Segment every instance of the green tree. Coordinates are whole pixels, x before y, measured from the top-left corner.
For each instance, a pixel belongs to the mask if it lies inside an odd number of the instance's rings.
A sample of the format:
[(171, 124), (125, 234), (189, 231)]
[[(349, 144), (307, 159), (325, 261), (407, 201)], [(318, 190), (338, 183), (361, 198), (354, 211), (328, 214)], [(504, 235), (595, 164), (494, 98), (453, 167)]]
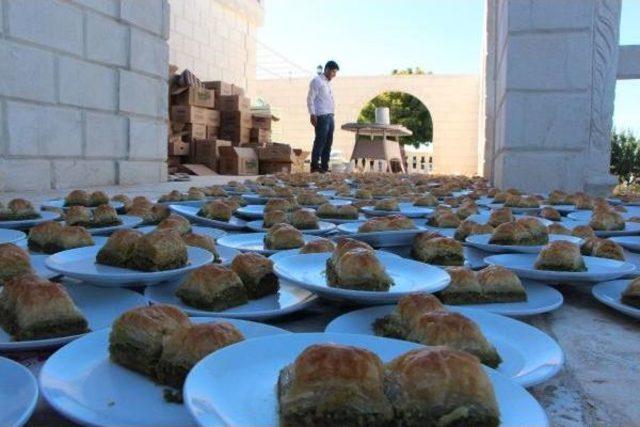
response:
[(619, 133), (614, 129), (611, 139), (611, 159), (610, 170), (613, 175), (617, 175), (620, 183), (626, 184), (630, 184), (640, 176), (640, 141), (629, 131)]

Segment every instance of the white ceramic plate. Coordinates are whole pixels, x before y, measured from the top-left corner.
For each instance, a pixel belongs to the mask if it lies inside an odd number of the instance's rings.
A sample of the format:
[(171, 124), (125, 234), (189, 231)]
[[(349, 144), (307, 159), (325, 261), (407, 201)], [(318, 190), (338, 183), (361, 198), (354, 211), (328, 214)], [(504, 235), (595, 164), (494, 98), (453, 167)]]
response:
[(627, 249), (634, 252), (640, 252), (640, 236), (620, 236), (618, 237), (611, 237), (610, 240), (614, 241), (622, 246)]
[[(488, 223), (490, 216), (490, 211), (485, 211), (485, 212), (469, 216), (467, 219), (483, 225)], [(547, 227), (555, 222), (546, 219), (537, 217), (535, 216), (518, 214), (513, 217), (517, 219), (528, 218), (534, 218)]]
[[(318, 221), (319, 229), (309, 229), (299, 230), (302, 232), (309, 235), (324, 235), (331, 232), (336, 228), (335, 224), (328, 222), (322, 221)], [(263, 220), (256, 220), (254, 221), (247, 222), (246, 226), (250, 229), (257, 232), (265, 232), (269, 229), (264, 228)]]
[(548, 207), (552, 208), (556, 210), (562, 215), (568, 215), (571, 213), (576, 211), (577, 209), (575, 205), (561, 204), (563, 205), (554, 205), (544, 204), (540, 206), (543, 207)]
[(280, 277), (290, 281), (296, 285), (329, 299), (346, 300), (363, 303), (376, 304), (396, 302), (399, 298), (407, 294), (417, 292), (425, 292), (432, 293), (442, 289), (450, 283), (450, 277), (446, 271), (437, 267), (400, 257), (396, 255), (378, 251), (377, 256), (394, 282), (388, 291), (384, 292), (354, 290), (331, 287), (327, 285), (326, 272), (326, 260), (332, 255), (328, 253), (307, 254), (290, 256), (277, 261), (274, 266), (274, 272)]
[[(540, 207), (533, 207), (529, 208), (517, 207), (511, 207), (511, 211), (515, 214), (533, 214), (537, 212), (542, 208)], [(499, 209), (504, 207), (504, 203), (491, 203), (486, 206), (491, 209)]]
[(609, 259), (592, 257), (583, 257), (588, 270), (584, 272), (573, 272), (538, 270), (533, 268), (537, 255), (533, 254), (501, 254), (487, 257), (485, 260), (488, 264), (495, 265), (499, 265), (508, 268), (513, 271), (522, 278), (554, 283), (593, 282), (598, 282), (612, 280), (634, 272), (636, 268), (633, 264)]
[[(279, 252), (279, 250), (266, 249), (263, 241), (266, 233), (246, 233), (244, 234), (237, 234), (224, 236), (217, 241), (218, 246), (224, 246), (243, 252), (256, 252), (265, 255), (270, 255)], [(318, 239), (320, 237), (303, 234), (303, 238), (305, 243)]]
[(399, 211), (394, 211), (378, 210), (373, 206), (365, 206), (360, 210), (367, 215), (372, 216), (384, 216), (395, 215), (400, 214), (410, 218), (414, 218), (427, 217), (433, 213), (433, 209), (422, 207), (415, 206), (411, 203), (402, 202), (398, 204), (399, 206)]
[[(94, 244), (88, 247), (94, 247), (101, 248), (106, 242), (109, 238), (106, 236), (97, 236), (93, 235), (92, 237)], [(28, 249), (28, 241), (24, 240), (17, 243), (17, 245), (22, 247), (29, 251), (31, 256), (41, 255), (47, 258), (51, 255), (50, 254), (46, 254), (42, 252), (33, 251)]]
[(358, 222), (363, 222), (367, 219), (365, 215), (360, 213), (357, 219), (332, 218), (327, 218), (319, 217), (320, 220), (330, 222), (337, 225)]
[(258, 219), (262, 219), (264, 216), (264, 211), (265, 205), (246, 205), (248, 206), (241, 207), (236, 210), (235, 213), (242, 216), (253, 220)]
[(279, 292), (259, 299), (251, 300), (246, 304), (231, 308), (221, 312), (212, 312), (192, 307), (186, 304), (179, 298), (175, 296), (175, 292), (180, 282), (176, 281), (145, 288), (145, 296), (154, 303), (161, 304), (171, 304), (178, 307), (190, 316), (209, 316), (226, 317), (251, 320), (262, 320), (281, 316), (304, 309), (318, 298), (314, 294), (304, 289), (290, 285), (287, 281), (281, 280)]
[[(514, 253), (512, 252), (535, 254), (539, 253), (545, 245), (501, 245), (489, 243), (492, 235), (490, 234), (469, 235), (466, 239), (466, 243), (477, 248), (487, 252), (500, 253)], [(574, 236), (550, 234), (549, 237), (549, 242), (562, 241), (560, 240), (568, 241), (577, 245), (581, 245), (583, 243), (583, 239)]]
[[(42, 203), (41, 207), (47, 209), (45, 208), (54, 209), (61, 209), (65, 210), (69, 208), (65, 204), (63, 197), (58, 199), (51, 199), (46, 201)], [(117, 201), (110, 201), (109, 204), (111, 206), (115, 209), (118, 210), (124, 207), (124, 203)], [(88, 209), (93, 209), (96, 207), (92, 207)]]
[[(607, 231), (595, 230), (596, 236), (601, 237), (628, 236), (633, 235), (640, 235), (640, 223), (630, 222), (625, 222), (625, 229), (617, 231)], [(589, 221), (563, 220), (561, 224), (571, 229), (581, 225), (589, 225)]]
[[(484, 311), (460, 307), (448, 307), (450, 311), (460, 313), (475, 322), (489, 342), (494, 345), (503, 360), (496, 370), (524, 387), (536, 385), (554, 376), (560, 369), (565, 359), (561, 348), (553, 339), (538, 329), (517, 320)], [(396, 306), (386, 305), (357, 310), (341, 315), (328, 324), (325, 331), (329, 333), (346, 333), (370, 335), (375, 335), (372, 325), (375, 320), (391, 313)]]
[(30, 228), (38, 224), (49, 221), (54, 221), (60, 218), (61, 214), (57, 212), (49, 211), (39, 211), (40, 218), (24, 220), (10, 221), (0, 221), (0, 228), (7, 229), (25, 229)]
[(337, 230), (348, 235), (348, 237), (363, 241), (376, 248), (402, 246), (411, 244), (415, 235), (426, 230), (418, 225), (416, 229), (408, 230), (397, 230), (362, 233), (358, 232), (359, 227), (365, 223), (363, 222), (349, 222), (351, 223), (342, 224), (337, 227)]
[(640, 319), (640, 308), (636, 308), (621, 302), (621, 297), (622, 293), (626, 288), (630, 282), (630, 280), (618, 280), (614, 281), (610, 281), (597, 284), (592, 287), (592, 293), (595, 298), (604, 304), (618, 311), (635, 318)]
[[(592, 210), (578, 210), (580, 211), (573, 212), (567, 215), (568, 218), (572, 220), (590, 222), (593, 212)], [(640, 216), (640, 208), (636, 207), (628, 207), (626, 212), (620, 212), (621, 215), (626, 219), (630, 218), (634, 216)]]
[[(279, 426), (276, 386), (280, 370), (293, 362), (302, 351), (311, 345), (322, 343), (334, 343), (365, 348), (375, 353), (385, 362), (420, 346), (412, 343), (365, 335), (323, 333), (305, 333), (254, 339), (224, 348), (202, 360), (189, 374), (184, 388), (185, 404), (199, 426)], [(501, 426), (548, 426), (548, 420), (544, 411), (536, 400), (521, 386), (493, 370), (485, 368), (495, 391), (501, 415)]]
[(187, 247), (188, 253), (188, 264), (181, 268), (163, 271), (146, 272), (98, 264), (95, 257), (100, 249), (98, 245), (59, 252), (46, 259), (46, 267), (69, 277), (85, 281), (100, 286), (112, 286), (147, 285), (156, 284), (165, 280), (178, 279), (190, 271), (213, 261), (213, 254), (206, 250), (196, 247)]
[[(483, 259), (490, 254), (475, 248), (466, 245), (463, 249), (465, 260), (465, 266), (474, 269), (479, 269), (487, 266)], [(413, 259), (411, 255), (411, 246), (398, 246), (400, 247), (385, 248), (380, 250), (395, 254), (404, 258)]]
[(200, 209), (199, 207), (174, 205), (174, 204), (169, 206), (170, 210), (189, 219), (198, 224), (219, 229), (235, 231), (245, 229), (246, 225), (245, 221), (233, 216), (228, 222), (209, 219), (196, 215)]
[(85, 228), (93, 235), (109, 235), (118, 230), (123, 229), (134, 228), (139, 225), (143, 222), (142, 218), (137, 216), (123, 215), (119, 215), (119, 218), (122, 222), (122, 224), (110, 226), (103, 227)]
[[(108, 345), (110, 328), (90, 334), (60, 349), (49, 358), (41, 369), (39, 380), (42, 395), (54, 409), (76, 423), (93, 426), (184, 427), (195, 425), (184, 405), (166, 402), (163, 397), (163, 390), (168, 387), (157, 384), (143, 376), (114, 363), (109, 360)], [(203, 323), (215, 321), (222, 321), (234, 324), (247, 339), (277, 334), (288, 334), (287, 331), (271, 326), (247, 321), (232, 319), (192, 318), (193, 323)]]
[[(227, 234), (225, 231), (209, 227), (192, 226), (192, 233), (209, 236), (215, 240)], [(158, 227), (154, 226), (146, 226), (137, 228), (137, 230), (145, 234), (153, 231)]]
[(35, 378), (27, 368), (20, 364), (4, 357), (0, 357), (0, 387), (0, 400), (2, 409), (0, 412), (0, 425), (10, 427), (19, 427), (24, 425), (30, 418), (36, 406), (39, 394), (37, 382)]
[[(88, 320), (90, 331), (95, 331), (109, 327), (114, 320), (122, 313), (136, 307), (148, 305), (146, 298), (140, 294), (126, 289), (109, 289), (96, 287), (79, 282), (65, 281), (64, 285), (74, 302)], [(0, 351), (20, 351), (58, 347), (82, 336), (81, 335), (26, 341), (12, 341), (10, 336), (0, 327)]]
[(26, 241), (27, 235), (23, 232), (18, 230), (8, 229), (0, 229), (0, 244), (11, 243), (17, 244), (17, 243), (22, 241)]

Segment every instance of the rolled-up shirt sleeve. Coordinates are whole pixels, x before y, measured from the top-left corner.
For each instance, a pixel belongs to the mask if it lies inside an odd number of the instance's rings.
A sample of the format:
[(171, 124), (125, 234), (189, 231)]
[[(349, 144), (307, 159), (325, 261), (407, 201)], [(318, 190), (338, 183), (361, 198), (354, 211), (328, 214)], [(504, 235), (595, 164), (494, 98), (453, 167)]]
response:
[(315, 103), (315, 99), (318, 93), (318, 90), (315, 79), (311, 81), (309, 85), (309, 89), (307, 99), (307, 104), (308, 110), (310, 115), (314, 115), (316, 114)]

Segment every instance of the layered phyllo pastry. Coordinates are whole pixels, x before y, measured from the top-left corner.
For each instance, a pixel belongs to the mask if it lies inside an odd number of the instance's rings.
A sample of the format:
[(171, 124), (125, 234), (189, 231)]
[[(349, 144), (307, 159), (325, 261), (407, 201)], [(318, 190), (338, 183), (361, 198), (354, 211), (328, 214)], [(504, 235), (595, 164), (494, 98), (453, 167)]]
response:
[(348, 219), (358, 219), (359, 215), (358, 208), (352, 205), (336, 206), (330, 203), (327, 203), (320, 205), (317, 211), (317, 216), (321, 218)]
[(78, 226), (66, 226), (57, 222), (45, 222), (35, 226), (30, 229), (28, 237), (28, 245), (29, 249), (35, 252), (42, 252), (51, 254), (66, 250), (80, 247), (91, 246), (94, 244), (92, 236), (85, 228)]
[(598, 231), (619, 231), (625, 229), (625, 223), (624, 219), (620, 213), (613, 211), (603, 211), (601, 212), (594, 212), (589, 223), (593, 230)]
[(81, 206), (90, 207), (90, 194), (83, 190), (74, 190), (67, 194), (64, 200), (64, 206)]
[(539, 213), (539, 217), (552, 221), (561, 221), (562, 217), (561, 215), (555, 208), (547, 206), (542, 208)]
[(450, 211), (441, 211), (436, 213), (434, 216), (429, 219), (429, 225), (440, 228), (456, 228), (460, 225), (461, 221), (459, 217), (454, 213)]
[(576, 195), (573, 200), (573, 204), (575, 205), (578, 210), (589, 210), (593, 208), (594, 207), (593, 200), (590, 196), (586, 195)]
[(543, 245), (549, 243), (549, 233), (547, 228), (542, 222), (537, 219), (533, 217), (524, 217), (516, 220), (516, 224), (520, 225), (525, 229), (529, 236), (523, 241), (524, 244), (533, 245)]
[(506, 192), (500, 191), (501, 192), (497, 192), (494, 196), (493, 203), (499, 204), (500, 203), (505, 203), (510, 194)]
[(256, 299), (276, 293), (279, 288), (279, 280), (273, 271), (273, 261), (263, 255), (250, 252), (237, 255), (232, 261), (231, 268), (240, 278), (246, 290), (249, 299)]
[(157, 204), (144, 204), (142, 203), (136, 204), (134, 199), (133, 205), (127, 212), (128, 215), (141, 217), (144, 225), (156, 225), (169, 216), (170, 212), (169, 208), (165, 206)]
[(266, 249), (275, 250), (284, 250), (298, 248), (303, 246), (305, 242), (302, 233), (297, 229), (291, 225), (287, 224), (276, 224), (269, 228), (264, 238), (264, 245)]
[(171, 214), (170, 216), (163, 220), (159, 223), (156, 229), (159, 230), (175, 230), (178, 234), (183, 235), (190, 233), (192, 231), (192, 227), (189, 221), (185, 218), (179, 215)]
[(239, 207), (243, 207), (248, 205), (248, 203), (245, 199), (240, 196), (234, 195), (235, 196), (230, 196), (223, 199), (228, 204), (235, 210), (239, 208)]
[(530, 235), (526, 228), (517, 222), (510, 222), (506, 223), (503, 223), (497, 226), (494, 231), (489, 240), (489, 244), (502, 245), (525, 245), (529, 239)]
[(109, 338), (109, 352), (111, 360), (118, 364), (152, 378), (156, 378), (157, 368), (163, 349), (163, 343), (172, 333), (181, 328), (185, 328), (191, 325), (188, 316), (176, 307), (168, 305), (154, 305), (132, 309), (122, 314), (113, 323)]
[(543, 247), (534, 264), (534, 268), (540, 270), (564, 271), (571, 272), (582, 272), (587, 270), (585, 263), (578, 246), (570, 242), (564, 241), (554, 241)]
[(156, 230), (142, 236), (136, 241), (130, 263), (130, 268), (143, 271), (160, 271), (181, 268), (187, 265), (188, 260), (187, 247), (179, 234), (173, 230)]
[(126, 213), (130, 210), (133, 205), (133, 200), (126, 195), (124, 194), (117, 194), (112, 197), (111, 200), (115, 202), (119, 202), (123, 204), (123, 208)]
[(232, 269), (211, 264), (199, 268), (189, 273), (185, 280), (178, 287), (175, 293), (185, 304), (199, 309), (211, 311), (223, 311), (229, 308), (244, 304), (248, 301), (248, 295), (241, 279)]
[(550, 205), (559, 205), (566, 204), (567, 202), (567, 194), (564, 192), (559, 190), (555, 190), (550, 193), (548, 199), (547, 197), (546, 203)]
[(206, 250), (213, 254), (214, 258), (214, 263), (218, 263), (221, 262), (220, 256), (216, 248), (215, 240), (211, 236), (207, 235), (200, 234), (194, 233), (188, 233), (181, 236), (184, 243), (188, 246), (198, 247)]
[(73, 205), (66, 211), (64, 216), (66, 225), (72, 226), (76, 226), (91, 227), (92, 223), (91, 210), (86, 207), (78, 205)]
[(293, 210), (293, 206), (291, 202), (287, 200), (280, 198), (274, 198), (276, 199), (271, 199), (265, 204), (264, 211), (265, 213), (274, 210), (281, 210), (286, 212), (290, 212)]
[(293, 189), (289, 187), (278, 187), (272, 188), (268, 187), (273, 191), (273, 196), (284, 198), (290, 198), (290, 197), (295, 195)]
[(297, 196), (297, 200), (298, 204), (307, 206), (311, 205), (315, 206), (316, 205), (320, 205), (327, 202), (327, 198), (323, 196), (312, 191), (301, 191)]
[(527, 296), (526, 291), (519, 278), (515, 273), (508, 269), (503, 267), (494, 265), (485, 268), (476, 273), (479, 282), (482, 290), (482, 298), (484, 302), (498, 303), (499, 302), (518, 302), (527, 300)]
[(345, 252), (334, 262), (333, 267), (334, 277), (327, 276), (329, 286), (338, 288), (369, 291), (388, 291), (393, 282), (392, 278), (386, 273), (386, 269), (377, 257), (374, 251), (362, 248), (355, 248)]
[(621, 294), (621, 303), (629, 305), (640, 309), (640, 278), (637, 278), (632, 281), (629, 284)]
[(581, 248), (581, 253), (584, 255), (588, 255), (596, 257), (612, 259), (621, 261), (625, 261), (625, 256), (623, 248), (617, 243), (611, 240), (596, 237), (592, 237), (585, 240), (585, 242)]
[(464, 260), (463, 245), (459, 241), (445, 237), (432, 237), (431, 233), (420, 233), (415, 236), (412, 243), (411, 254), (414, 259), (427, 263), (444, 266), (460, 266), (464, 264)]
[(415, 229), (415, 223), (409, 218), (398, 215), (399, 216), (377, 217), (371, 218), (358, 227), (358, 233), (365, 233), (386, 231)]
[(190, 188), (185, 196), (185, 200), (195, 201), (198, 200), (203, 200), (206, 196), (205, 192), (200, 189), (191, 187), (193, 188)]
[(381, 427), (390, 425), (394, 417), (394, 412), (389, 400), (385, 393), (385, 374), (383, 364), (377, 355), (365, 349), (328, 343), (309, 346), (297, 357), (293, 363), (283, 368), (280, 372), (277, 385), (279, 424), (284, 427), (313, 426), (330, 426)]
[(432, 194), (428, 193), (421, 196), (420, 196), (414, 200), (414, 206), (425, 207), (431, 207), (436, 206), (438, 205), (438, 201), (436, 197)]
[(355, 192), (354, 196), (356, 199), (365, 200), (369, 200), (373, 199), (373, 195), (371, 191), (362, 189), (360, 189)]
[(461, 204), (461, 202), (459, 198), (450, 196), (451, 197), (445, 197), (443, 201), (445, 205), (447, 205), (452, 208), (456, 208), (460, 206)]
[(15, 341), (36, 340), (82, 334), (88, 331), (88, 322), (75, 304), (64, 287), (60, 284), (43, 279), (33, 274), (28, 274), (15, 277), (6, 281), (0, 294), (0, 324)]
[(96, 207), (91, 213), (92, 214), (90, 227), (104, 227), (118, 225), (122, 224), (122, 220), (118, 216), (116, 209), (108, 204), (101, 204)]
[(329, 252), (333, 252), (336, 246), (331, 240), (323, 238), (319, 238), (319, 239), (311, 241), (305, 244), (300, 250), (300, 254), (320, 253)]
[(233, 215), (234, 210), (229, 204), (224, 201), (220, 200), (215, 200), (202, 206), (197, 215), (208, 219), (226, 222), (230, 220)]
[(26, 220), (40, 218), (41, 216), (28, 200), (17, 198), (9, 201), (6, 207), (0, 203), (0, 221), (13, 221)]
[(574, 227), (571, 233), (573, 236), (585, 239), (589, 238), (596, 237), (594, 230), (589, 226), (587, 225), (581, 225)]
[(504, 223), (513, 222), (515, 219), (512, 212), (510, 208), (498, 208), (500, 209), (495, 209), (490, 212), (489, 219), (487, 223), (493, 227), (496, 227)]
[(291, 225), (298, 229), (304, 230), (311, 229), (319, 229), (319, 222), (315, 212), (313, 209), (302, 208), (294, 211), (290, 214), (290, 221)]
[(549, 233), (549, 234), (566, 235), (572, 235), (572, 230), (571, 230), (560, 223), (554, 223), (546, 227)]
[(501, 361), (500, 357), (495, 349), (486, 339), (476, 324), (461, 314), (449, 312), (437, 302), (437, 298), (430, 295), (426, 297), (422, 294), (413, 294), (401, 298), (392, 313), (376, 320), (372, 326), (377, 335), (401, 339), (431, 346), (444, 345), (473, 354), (488, 366), (497, 367)]
[(171, 202), (179, 202), (185, 200), (184, 196), (180, 191), (176, 190), (172, 190), (171, 192), (163, 195), (158, 199), (158, 202), (162, 203)]
[(450, 284), (445, 288), (436, 294), (438, 298), (447, 304), (459, 305), (460, 304), (477, 304), (485, 302), (483, 296), (482, 288), (475, 272), (469, 268), (465, 267), (450, 267), (445, 269), (451, 278)]
[(379, 200), (375, 203), (374, 208), (375, 210), (388, 211), (397, 211), (399, 210), (399, 206), (397, 200), (394, 198), (390, 198), (386, 199)]
[(89, 198), (89, 206), (96, 207), (104, 204), (108, 204), (109, 202), (109, 197), (105, 192), (101, 191), (96, 191), (92, 193), (91, 194)]
[(32, 273), (30, 262), (30, 257), (28, 253), (17, 245), (10, 243), (3, 244), (0, 244), (0, 284), (4, 283), (11, 278), (22, 275)]
[(340, 257), (350, 250), (359, 248), (373, 251), (373, 248), (365, 242), (345, 237), (340, 237), (337, 241), (331, 257), (328, 258), (326, 262), (326, 273), (328, 282), (333, 282), (337, 280), (335, 270), (335, 266)]
[(194, 324), (179, 328), (167, 336), (163, 343), (161, 355), (156, 368), (156, 379), (161, 383), (181, 390), (189, 372), (200, 360), (206, 356), (220, 349), (244, 340), (243, 334), (231, 323), (223, 322), (210, 322), (212, 323)]
[[(210, 186), (205, 189), (204, 193), (206, 196), (213, 197), (226, 197), (228, 194), (226, 190), (220, 186)], [(191, 188), (190, 191), (192, 190)]]
[(504, 207), (523, 208), (536, 208), (540, 207), (540, 203), (536, 198), (532, 197), (517, 196), (508, 196), (504, 203)]
[(474, 205), (468, 204), (464, 204), (456, 210), (456, 216), (462, 220), (463, 220), (474, 214), (478, 213), (478, 208)]
[(467, 219), (462, 222), (455, 231), (454, 236), (456, 240), (464, 242), (466, 238), (472, 235), (485, 234), (493, 234), (494, 229), (491, 225), (487, 224), (479, 224), (474, 221)]
[(492, 384), (477, 358), (467, 352), (441, 346), (413, 350), (392, 360), (386, 367), (386, 390), (394, 410), (394, 424), (408, 427), (439, 426), (464, 426), (491, 427), (500, 425), (500, 414)]
[(129, 268), (131, 265), (131, 260), (133, 256), (135, 247), (140, 238), (142, 237), (143, 233), (139, 231), (131, 229), (124, 229), (117, 231), (110, 236), (105, 244), (97, 254), (96, 261), (100, 264), (124, 268)]
[(279, 210), (272, 210), (264, 213), (263, 222), (263, 228), (269, 228), (276, 224), (285, 223), (289, 223), (289, 215), (285, 211)]
[(277, 195), (274, 189), (270, 187), (261, 187), (256, 190), (256, 193), (258, 196), (267, 198), (270, 197), (274, 197)]

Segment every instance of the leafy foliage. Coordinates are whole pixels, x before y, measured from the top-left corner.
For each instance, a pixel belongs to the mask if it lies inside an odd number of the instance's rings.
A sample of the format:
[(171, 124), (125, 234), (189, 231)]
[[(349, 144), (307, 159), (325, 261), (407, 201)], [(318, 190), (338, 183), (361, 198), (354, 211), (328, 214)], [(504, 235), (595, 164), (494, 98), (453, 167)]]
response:
[(629, 131), (619, 133), (613, 130), (611, 140), (611, 162), (610, 169), (611, 173), (618, 176), (620, 182), (626, 184), (630, 184), (635, 180), (640, 178), (640, 141)]

